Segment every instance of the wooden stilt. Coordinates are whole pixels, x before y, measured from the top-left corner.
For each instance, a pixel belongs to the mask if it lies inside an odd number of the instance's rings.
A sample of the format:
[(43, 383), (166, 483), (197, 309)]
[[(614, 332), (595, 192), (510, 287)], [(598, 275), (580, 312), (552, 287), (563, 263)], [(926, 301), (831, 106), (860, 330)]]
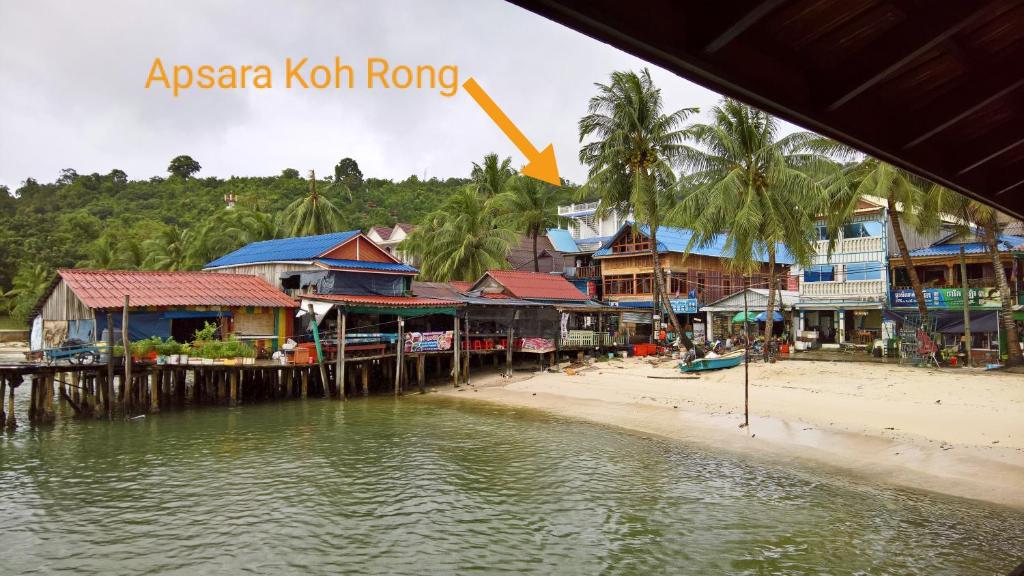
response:
[(127, 386), (127, 390), (122, 390), (122, 398), (125, 403), (125, 418), (129, 417), (132, 407), (131, 395), (132, 369), (132, 359), (130, 347), (129, 328), (129, 310), (130, 302), (129, 295), (124, 295), (124, 304), (122, 310), (122, 340), (124, 351), (124, 373), (123, 388)]
[(306, 399), (308, 397), (309, 377), (309, 373), (308, 369), (303, 368), (301, 372), (301, 395), (302, 399)]
[(402, 316), (398, 316), (398, 327), (396, 351), (396, 368), (394, 389), (394, 393), (396, 396), (400, 394), (401, 390), (402, 367), (404, 347), (404, 320)]
[(421, 394), (425, 393), (425, 383), (426, 377), (425, 375), (426, 371), (425, 369), (426, 359), (425, 355), (421, 353), (417, 357), (417, 379), (419, 390)]
[(347, 313), (343, 313), (340, 306), (336, 306), (339, 330), (338, 341), (338, 350), (336, 364), (336, 374), (339, 387), (339, 394), (341, 401), (346, 399), (345, 383), (346, 361)]
[(155, 367), (150, 375), (150, 412), (155, 414), (160, 412), (160, 391), (163, 371), (160, 367)]
[(365, 362), (361, 364), (361, 383), (362, 393), (363, 397), (368, 396), (369, 390), (369, 364)]
[(457, 312), (454, 316), (453, 341), (452, 377), (454, 387), (458, 388), (460, 384), (460, 375), (461, 361), (460, 356), (462, 351), (461, 340), (460, 320)]
[(114, 336), (113, 315), (109, 311), (106, 316), (107, 318), (107, 326), (108, 336), (107, 341), (108, 363), (106, 377), (103, 390), (105, 409), (108, 419), (112, 419), (113, 413), (113, 400), (114, 360)]
[[(15, 383), (11, 381), (8, 391), (8, 409), (6, 423), (6, 428), (13, 431), (17, 426), (17, 421), (15, 411)], [(1, 397), (0, 401), (2, 401)]]
[(235, 407), (238, 403), (239, 381), (239, 371), (232, 369), (230, 372), (230, 405)]
[(0, 373), (0, 430), (6, 427), (6, 413), (4, 409), (4, 403), (7, 387), (7, 377)]

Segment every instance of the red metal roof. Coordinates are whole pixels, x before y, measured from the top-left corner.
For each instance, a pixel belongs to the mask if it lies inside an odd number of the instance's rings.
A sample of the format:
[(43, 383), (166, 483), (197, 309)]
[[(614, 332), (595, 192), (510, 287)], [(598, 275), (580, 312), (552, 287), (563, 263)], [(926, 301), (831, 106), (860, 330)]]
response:
[(472, 282), (462, 281), (452, 281), (448, 283), (455, 289), (461, 292), (465, 292), (470, 290), (474, 284)]
[(564, 277), (552, 274), (520, 271), (498, 270), (491, 270), (486, 273), (504, 287), (513, 296), (524, 299), (587, 301), (589, 297), (567, 281)]
[(250, 275), (204, 272), (122, 271), (64, 269), (58, 271), (59, 276), (85, 305), (92, 309), (121, 308), (127, 293), (131, 307), (205, 306), (258, 307), (297, 307), (294, 300), (259, 277)]
[(370, 296), (335, 294), (317, 294), (304, 296), (305, 299), (352, 304), (388, 307), (450, 307), (460, 304), (455, 301), (430, 298), (424, 298), (400, 296)]

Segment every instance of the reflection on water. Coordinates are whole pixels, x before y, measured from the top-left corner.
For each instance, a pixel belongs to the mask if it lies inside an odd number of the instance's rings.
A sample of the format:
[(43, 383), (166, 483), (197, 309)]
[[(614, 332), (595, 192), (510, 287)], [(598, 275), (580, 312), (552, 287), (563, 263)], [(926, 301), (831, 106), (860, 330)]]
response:
[(61, 421), (51, 430), (22, 429), (0, 439), (0, 573), (159, 574), (235, 573), (314, 574), (540, 573), (545, 574), (809, 574), (997, 574), (1011, 571), (1024, 552), (1024, 513), (983, 504), (745, 462), (741, 458), (522, 411), (436, 400), (376, 398), (345, 403), (316, 401), (168, 413), (127, 423)]

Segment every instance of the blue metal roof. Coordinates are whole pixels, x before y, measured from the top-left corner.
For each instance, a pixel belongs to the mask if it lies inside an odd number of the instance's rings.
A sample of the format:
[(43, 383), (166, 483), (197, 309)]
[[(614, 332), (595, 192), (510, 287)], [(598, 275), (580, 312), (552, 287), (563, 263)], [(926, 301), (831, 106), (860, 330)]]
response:
[[(914, 250), (910, 252), (910, 257), (924, 257), (947, 256), (958, 255), (962, 245), (966, 254), (984, 254), (987, 250), (985, 244), (981, 242), (958, 243), (945, 241), (947, 243), (940, 243), (920, 249)], [(998, 245), (999, 251), (1003, 252), (1007, 252), (1024, 245), (1024, 237), (1005, 235), (1000, 235)]]
[(574, 253), (579, 251), (576, 241), (572, 237), (571, 233), (567, 230), (559, 229), (548, 229), (547, 236), (555, 249), (560, 252), (570, 253)]
[[(688, 229), (661, 226), (657, 232), (659, 253), (673, 252), (678, 253), (685, 253), (687, 247), (693, 236), (693, 231)], [(712, 257), (731, 258), (734, 252), (732, 249), (725, 249), (726, 235), (720, 234), (714, 237), (711, 244), (703, 247), (695, 245), (690, 253), (692, 254)], [(794, 260), (783, 244), (776, 244), (776, 264), (793, 264)], [(621, 227), (618, 232), (605, 242), (601, 249), (594, 253), (595, 257), (607, 256), (612, 255), (610, 245), (623, 229)], [(649, 236), (649, 226), (638, 226), (639, 232)], [(768, 258), (766, 253), (758, 255), (757, 260), (763, 262), (767, 262)], [(623, 227), (631, 225), (627, 223)]]
[(416, 273), (419, 271), (414, 267), (399, 263), (393, 263), (362, 261), (338, 259), (315, 259), (314, 263), (321, 264), (326, 266), (340, 268), (391, 272)]
[(297, 237), (255, 242), (247, 245), (206, 264), (203, 268), (208, 268), (274, 261), (304, 261), (311, 260), (359, 234), (358, 230), (313, 236)]

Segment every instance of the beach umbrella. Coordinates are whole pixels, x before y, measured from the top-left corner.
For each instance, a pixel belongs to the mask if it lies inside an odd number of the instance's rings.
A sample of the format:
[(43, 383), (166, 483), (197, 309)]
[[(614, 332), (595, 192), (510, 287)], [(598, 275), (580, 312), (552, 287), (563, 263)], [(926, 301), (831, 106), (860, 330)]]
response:
[[(784, 320), (783, 315), (777, 311), (773, 311), (773, 321), (780, 322)], [(766, 321), (767, 317), (767, 312), (762, 312), (755, 317), (755, 321), (762, 322)]]
[[(744, 322), (744, 312), (737, 312), (732, 318), (732, 323), (736, 323), (738, 324)], [(746, 322), (755, 322), (755, 313), (750, 311), (746, 312)]]

